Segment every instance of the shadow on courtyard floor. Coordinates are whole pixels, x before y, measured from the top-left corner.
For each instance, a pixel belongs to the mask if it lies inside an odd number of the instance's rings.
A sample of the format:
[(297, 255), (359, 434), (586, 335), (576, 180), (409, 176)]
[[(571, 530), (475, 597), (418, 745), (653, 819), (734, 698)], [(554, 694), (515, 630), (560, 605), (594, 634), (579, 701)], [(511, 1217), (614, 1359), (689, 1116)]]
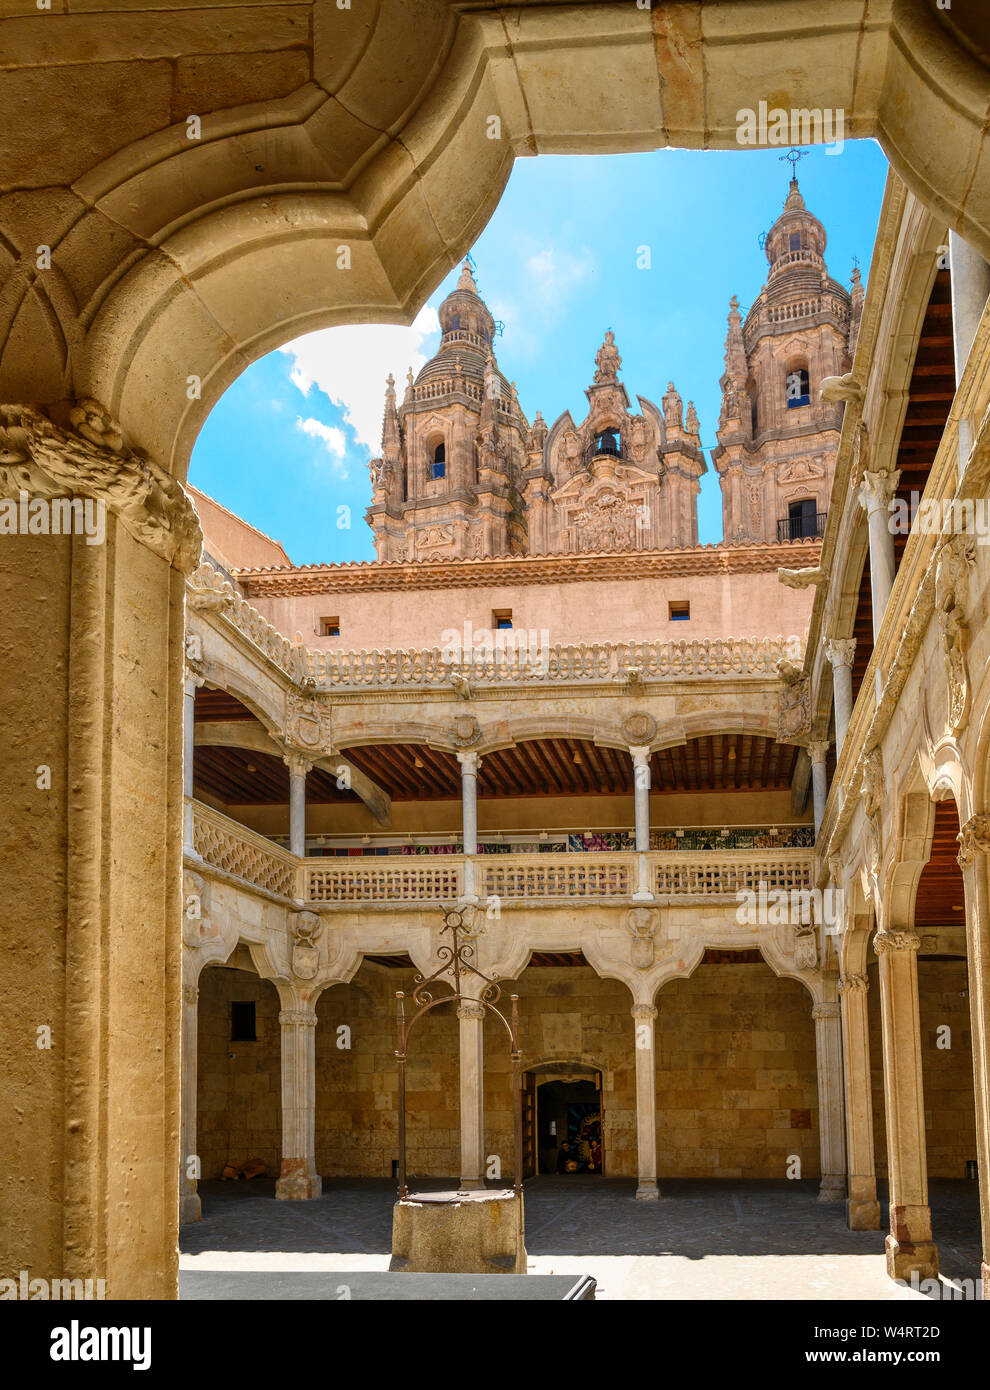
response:
[[(530, 1255), (674, 1255), (694, 1259), (712, 1256), (883, 1255), (885, 1231), (857, 1232), (846, 1228), (844, 1203), (818, 1203), (815, 1181), (662, 1180), (663, 1198), (656, 1203), (636, 1201), (634, 1180), (576, 1176), (531, 1178), (525, 1185), (526, 1248)], [(204, 1220), (181, 1228), (181, 1249), (185, 1255), (209, 1251), (383, 1254), (389, 1253), (395, 1185), (387, 1179), (324, 1179), (323, 1197), (311, 1202), (276, 1202), (273, 1180), (199, 1183)], [(930, 1194), (943, 1274), (951, 1279), (978, 1278), (980, 1259), (978, 1190), (975, 1182), (933, 1180)], [(425, 1180), (412, 1183), (414, 1190), (440, 1190), (454, 1187), (452, 1180)]]

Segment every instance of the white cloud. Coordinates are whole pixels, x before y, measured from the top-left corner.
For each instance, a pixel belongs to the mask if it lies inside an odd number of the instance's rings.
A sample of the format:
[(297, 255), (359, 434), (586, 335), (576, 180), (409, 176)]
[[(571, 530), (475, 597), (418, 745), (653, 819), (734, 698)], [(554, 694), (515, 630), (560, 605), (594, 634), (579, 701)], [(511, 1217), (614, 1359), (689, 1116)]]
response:
[(371, 456), (379, 452), (386, 378), (390, 372), (395, 377), (398, 400), (402, 400), (408, 368), (416, 374), (436, 345), (424, 350), (425, 340), (440, 332), (436, 311), (425, 305), (410, 328), (391, 325), (359, 325), (320, 330), (289, 343), (279, 349), (292, 359), (291, 380), (306, 395), (314, 385), (343, 411), (344, 419)]
[(311, 437), (316, 438), (322, 441), (328, 453), (334, 457), (333, 470), (341, 477), (346, 479), (348, 475), (343, 463), (346, 454), (347, 444), (346, 435), (342, 429), (328, 425), (312, 417), (304, 419), (297, 417), (296, 422), (298, 428)]

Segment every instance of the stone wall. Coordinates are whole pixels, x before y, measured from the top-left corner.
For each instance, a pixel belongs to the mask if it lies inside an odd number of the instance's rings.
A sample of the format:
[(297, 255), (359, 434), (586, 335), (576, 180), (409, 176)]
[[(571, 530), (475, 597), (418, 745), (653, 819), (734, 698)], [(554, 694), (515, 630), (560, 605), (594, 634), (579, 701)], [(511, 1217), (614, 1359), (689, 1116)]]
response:
[[(966, 1178), (965, 1161), (976, 1158), (975, 1114), (967, 966), (966, 960), (938, 960), (918, 957), (919, 996), (928, 1178)], [(875, 964), (870, 967), (869, 1019), (876, 1167), (878, 1177), (888, 1177), (878, 970)], [(940, 1026), (947, 1024), (949, 1047), (937, 1047)]]
[(815, 1038), (811, 998), (800, 982), (777, 978), (764, 963), (700, 965), (690, 979), (674, 981), (660, 991), (657, 1029), (658, 1168), (661, 1181), (666, 1177), (769, 1179), (786, 1178), (789, 1156), (800, 1156), (802, 1178), (820, 1176)]
[[(395, 990), (405, 991), (407, 1020), (415, 1012), (410, 999), (414, 971), (366, 964), (350, 984), (330, 986), (317, 1001), (315, 1146), (317, 1171), (324, 1176), (392, 1176), (392, 1162), (398, 1155), (398, 1135)], [(458, 1023), (452, 1007), (444, 1004), (423, 1017), (415, 1027), (409, 1045), (406, 1084), (407, 1108), (407, 1175), (457, 1178), (459, 1174)], [(347, 1036), (337, 1031), (344, 1025), (350, 1030), (350, 1048), (338, 1046)]]
[[(281, 1048), (278, 994), (271, 983), (241, 969), (207, 967), (200, 976), (198, 1052), (198, 1104), (197, 1145), (203, 1179), (217, 1179), (228, 1160), (238, 1166), (255, 1157), (264, 1161), (271, 1176), (278, 1176), (281, 1153)], [(257, 1042), (231, 1042), (231, 1001), (255, 1001)]]
[[(581, 1062), (602, 1069), (602, 1099), (605, 1172), (612, 1177), (634, 1177), (637, 1171), (632, 999), (629, 989), (618, 981), (599, 978), (590, 967), (529, 967), (517, 981), (503, 981), (502, 996), (508, 1018), (509, 994), (518, 993), (523, 1067), (555, 1060)], [(514, 1162), (514, 1127), (511, 1085), (511, 1063), (506, 1032), (496, 1018), (488, 1018), (485, 1027), (485, 1154), (500, 1156), (503, 1176), (510, 1181)]]

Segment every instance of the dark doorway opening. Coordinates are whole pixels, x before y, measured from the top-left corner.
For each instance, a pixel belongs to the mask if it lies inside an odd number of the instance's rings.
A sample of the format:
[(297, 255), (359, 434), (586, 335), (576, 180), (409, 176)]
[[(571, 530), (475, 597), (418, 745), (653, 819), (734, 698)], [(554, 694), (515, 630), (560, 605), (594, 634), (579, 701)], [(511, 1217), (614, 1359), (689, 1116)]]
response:
[(605, 1141), (601, 1073), (585, 1066), (576, 1074), (555, 1067), (543, 1076), (530, 1071), (526, 1077), (526, 1089), (532, 1098), (532, 1104), (524, 1108), (524, 1116), (531, 1130), (532, 1143), (527, 1143), (524, 1134), (524, 1152), (529, 1160), (527, 1174), (603, 1175), (605, 1171)]

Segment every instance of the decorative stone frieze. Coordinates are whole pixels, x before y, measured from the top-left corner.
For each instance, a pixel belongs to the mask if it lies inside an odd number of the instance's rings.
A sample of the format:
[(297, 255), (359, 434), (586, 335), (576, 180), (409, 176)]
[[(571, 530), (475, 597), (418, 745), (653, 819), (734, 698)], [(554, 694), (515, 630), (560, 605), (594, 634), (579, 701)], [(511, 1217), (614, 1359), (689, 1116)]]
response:
[(974, 815), (962, 826), (957, 838), (960, 847), (957, 858), (958, 866), (964, 870), (970, 866), (979, 854), (986, 855), (990, 854), (990, 815)]
[(935, 576), (935, 605), (939, 623), (947, 688), (947, 730), (956, 737), (962, 732), (968, 722), (970, 701), (970, 686), (966, 656), (968, 641), (968, 625), (967, 610), (970, 574), (976, 563), (975, 539), (968, 535), (956, 535), (947, 540), (938, 553)]
[(875, 934), (873, 942), (874, 950), (878, 956), (890, 951), (919, 951), (921, 943), (919, 936), (910, 932), (899, 930), (890, 931), (882, 929)]
[(317, 757), (327, 755), (332, 750), (332, 712), (329, 703), (324, 700), (290, 692), (286, 696), (286, 707), (284, 737), (288, 743)]
[(196, 510), (182, 486), (146, 454), (125, 445), (119, 426), (99, 402), (84, 397), (68, 411), (70, 428), (62, 428), (32, 405), (0, 405), (0, 497), (17, 498), (21, 492), (43, 498), (79, 494), (94, 497), (114, 513), (132, 536), (188, 576), (198, 566), (204, 542)]
[(630, 953), (632, 963), (637, 969), (646, 970), (652, 967), (655, 961), (655, 935), (659, 922), (659, 912), (656, 908), (638, 907), (630, 910), (626, 919), (628, 928), (633, 938)]
[(311, 980), (316, 976), (319, 965), (319, 940), (322, 934), (323, 924), (318, 915), (309, 911), (296, 914), (291, 918), (290, 926), (293, 940), (291, 962), (293, 974), (302, 980)]

